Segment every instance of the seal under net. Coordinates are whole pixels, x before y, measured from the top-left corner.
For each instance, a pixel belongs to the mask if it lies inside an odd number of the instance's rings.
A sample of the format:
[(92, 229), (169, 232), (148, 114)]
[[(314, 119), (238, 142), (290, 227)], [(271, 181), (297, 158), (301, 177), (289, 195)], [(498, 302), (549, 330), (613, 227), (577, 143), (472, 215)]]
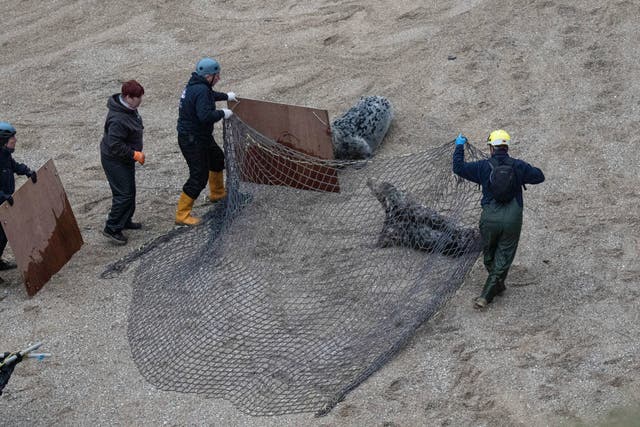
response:
[[(474, 185), (456, 179), (451, 172), (452, 143), (409, 156), (353, 162), (317, 160), (264, 137), (234, 116), (224, 124), (228, 199), (213, 206), (201, 226), (177, 231), (135, 255), (142, 260), (134, 277), (132, 302), (128, 322), (128, 334), (133, 357), (143, 376), (160, 389), (204, 394), (211, 397), (228, 399), (242, 411), (256, 416), (303, 412), (327, 413), (350, 391), (390, 360), (415, 332), (457, 290), (481, 251), (477, 225), (480, 192)], [(470, 146), (467, 157), (476, 158), (480, 155)]]

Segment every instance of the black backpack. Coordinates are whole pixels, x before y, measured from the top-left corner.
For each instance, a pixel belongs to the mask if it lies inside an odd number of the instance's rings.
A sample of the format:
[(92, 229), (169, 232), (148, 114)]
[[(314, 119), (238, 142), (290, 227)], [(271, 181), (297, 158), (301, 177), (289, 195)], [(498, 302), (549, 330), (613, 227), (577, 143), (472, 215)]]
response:
[(515, 162), (512, 158), (508, 157), (501, 163), (497, 158), (493, 157), (488, 160), (491, 168), (491, 172), (489, 182), (489, 190), (498, 203), (508, 203), (515, 197), (519, 186), (519, 180), (514, 166)]

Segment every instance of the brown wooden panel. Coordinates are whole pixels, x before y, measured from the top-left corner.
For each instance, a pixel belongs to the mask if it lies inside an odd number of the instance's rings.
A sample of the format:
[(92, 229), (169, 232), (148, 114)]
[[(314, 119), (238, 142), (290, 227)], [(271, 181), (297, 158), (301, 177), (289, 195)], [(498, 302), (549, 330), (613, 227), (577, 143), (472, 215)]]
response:
[(295, 161), (283, 156), (275, 156), (271, 153), (262, 150), (254, 146), (248, 149), (243, 158), (241, 176), (243, 180), (262, 184), (287, 186), (300, 189), (328, 192), (339, 192), (340, 190), (335, 168), (322, 165)]
[[(310, 156), (325, 160), (333, 160), (333, 147), (330, 133), (328, 112), (324, 110), (242, 98), (236, 102), (230, 101), (229, 106), (241, 120), (263, 135), (283, 145)], [(337, 172), (333, 167), (318, 164), (300, 163), (282, 156), (276, 156), (266, 151), (262, 151), (255, 147), (243, 156), (243, 163), (241, 167), (243, 180), (264, 184), (288, 186), (301, 189), (334, 192), (339, 192)]]
[(84, 243), (79, 228), (54, 164), (50, 159), (37, 173), (38, 179), (36, 185), (29, 180), (13, 194), (14, 205), (12, 206), (5, 202), (0, 207), (0, 219), (22, 275), (29, 296), (35, 295), (47, 282), (55, 274), (65, 265)]

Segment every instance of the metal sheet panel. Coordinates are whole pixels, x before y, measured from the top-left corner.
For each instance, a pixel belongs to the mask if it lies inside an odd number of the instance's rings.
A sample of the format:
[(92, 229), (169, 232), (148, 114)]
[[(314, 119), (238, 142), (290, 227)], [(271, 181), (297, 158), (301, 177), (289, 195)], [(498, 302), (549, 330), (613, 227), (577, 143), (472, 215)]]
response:
[(36, 185), (29, 180), (14, 193), (14, 205), (10, 206), (7, 202), (0, 205), (0, 219), (20, 270), (29, 296), (35, 295), (47, 282), (55, 274), (65, 265), (84, 243), (76, 220), (53, 161), (49, 160), (37, 173), (38, 179)]
[[(324, 160), (333, 160), (333, 146), (330, 133), (328, 112), (324, 110), (243, 98), (236, 102), (230, 101), (229, 106), (241, 120), (263, 135), (279, 143), (302, 153)], [(262, 184), (283, 185), (302, 189), (333, 192), (340, 192), (336, 169), (325, 165), (301, 164), (283, 157), (275, 157), (270, 153), (255, 149), (244, 155), (244, 163), (241, 167), (244, 180)]]

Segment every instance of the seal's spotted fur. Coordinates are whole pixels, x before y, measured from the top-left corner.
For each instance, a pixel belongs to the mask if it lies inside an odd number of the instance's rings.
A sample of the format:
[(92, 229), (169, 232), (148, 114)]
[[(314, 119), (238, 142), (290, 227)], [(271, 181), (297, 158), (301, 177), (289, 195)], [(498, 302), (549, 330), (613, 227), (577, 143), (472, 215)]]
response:
[(391, 103), (383, 96), (367, 96), (361, 98), (356, 105), (351, 108), (341, 116), (334, 120), (331, 127), (335, 158), (345, 160), (357, 160), (370, 158), (380, 144), (389, 128), (393, 115)]
[(439, 252), (445, 255), (458, 257), (474, 249), (480, 240), (479, 232), (475, 229), (461, 227), (441, 215), (434, 210), (421, 204), (408, 194), (400, 191), (394, 186), (387, 182), (378, 183), (370, 179), (367, 184), (376, 198), (380, 201), (385, 211), (385, 218), (382, 230), (377, 243), (378, 247), (386, 247), (394, 245), (404, 246), (429, 252)]

